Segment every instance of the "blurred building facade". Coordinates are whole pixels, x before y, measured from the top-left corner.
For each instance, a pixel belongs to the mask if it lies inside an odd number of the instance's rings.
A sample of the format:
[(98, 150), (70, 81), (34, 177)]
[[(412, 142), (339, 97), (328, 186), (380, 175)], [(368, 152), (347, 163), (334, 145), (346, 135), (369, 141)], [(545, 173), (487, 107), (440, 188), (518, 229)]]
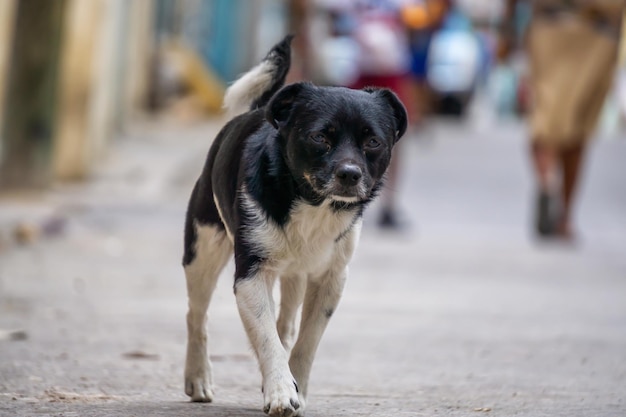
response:
[(144, 112), (157, 110), (165, 106), (172, 90), (192, 91), (206, 111), (219, 111), (224, 87), (258, 58), (257, 54), (284, 32), (284, 2), (278, 0), (1, 0), (0, 5), (0, 189), (45, 187), (59, 180), (70, 181), (88, 178), (96, 162), (102, 158), (114, 137), (131, 121)]
[(147, 73), (151, 46), (151, 28), (154, 3), (149, 0), (94, 0), (90, 1), (72, 0), (3, 0), (0, 9), (0, 186), (10, 188), (15, 187), (46, 186), (56, 179), (72, 180), (85, 178), (89, 173), (92, 162), (101, 156), (113, 134), (135, 110), (140, 108), (148, 87)]

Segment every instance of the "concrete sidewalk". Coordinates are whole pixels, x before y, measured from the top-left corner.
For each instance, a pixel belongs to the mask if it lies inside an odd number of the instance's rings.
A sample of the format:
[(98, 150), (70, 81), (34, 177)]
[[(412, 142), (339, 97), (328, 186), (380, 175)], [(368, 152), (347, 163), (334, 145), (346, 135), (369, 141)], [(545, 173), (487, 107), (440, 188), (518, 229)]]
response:
[[(626, 416), (626, 188), (623, 183), (626, 141), (599, 141), (591, 154), (579, 210), (580, 242), (576, 247), (534, 242), (528, 231), (532, 195), (522, 129), (512, 124), (477, 131), (464, 125), (434, 123), (418, 137), (405, 138), (401, 154), (405, 173), (399, 194), (411, 230), (401, 234), (383, 233), (375, 228), (376, 206), (370, 208), (343, 300), (322, 341), (313, 370), (307, 416)], [(0, 340), (0, 416), (263, 416), (260, 377), (237, 313), (232, 288), (232, 266), (223, 276), (210, 308), (209, 328), (217, 398), (214, 404), (189, 404), (183, 390), (186, 298), (181, 259), (185, 203), (218, 125), (213, 122), (181, 129), (161, 124), (139, 126), (117, 142), (104, 166), (87, 185), (59, 187), (44, 195), (0, 198), (0, 230), (4, 243), (0, 250), (0, 330), (22, 330), (26, 340)], [(58, 229), (22, 246), (13, 243), (9, 235), (15, 222), (44, 225), (53, 218)]]

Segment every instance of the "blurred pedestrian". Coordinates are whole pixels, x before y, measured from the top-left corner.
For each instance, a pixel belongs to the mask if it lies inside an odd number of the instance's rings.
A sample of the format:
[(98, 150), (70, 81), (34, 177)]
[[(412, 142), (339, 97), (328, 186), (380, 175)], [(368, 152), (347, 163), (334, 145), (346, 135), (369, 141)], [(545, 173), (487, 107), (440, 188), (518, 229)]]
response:
[[(356, 79), (346, 86), (358, 89), (371, 86), (391, 89), (396, 93), (405, 105), (410, 108), (411, 98), (408, 90), (410, 62), (408, 34), (401, 17), (401, 8), (411, 0), (342, 0), (328, 3), (333, 19), (333, 36), (348, 37), (354, 40), (359, 49)], [(378, 222), (379, 226), (390, 229), (401, 229), (405, 224), (399, 220), (396, 199), (400, 162), (397, 150), (388, 169), (386, 185), (381, 194), (381, 210)]]
[[(537, 189), (535, 221), (536, 231), (540, 237), (553, 236), (568, 240), (575, 238), (572, 223), (572, 208), (586, 149), (595, 127), (606, 96), (611, 86), (618, 55), (618, 47), (624, 10), (624, 0), (533, 0), (530, 23), (524, 41), (529, 61), (531, 105), (530, 114), (531, 153)], [(499, 59), (507, 59), (517, 41), (514, 22), (517, 0), (507, 0), (507, 8), (498, 49)]]
[(292, 56), (293, 54), (291, 69), (288, 75), (287, 84), (305, 80), (309, 80), (312, 78), (311, 69), (311, 39), (310, 41), (312, 6), (310, 0), (288, 0), (287, 4), (288, 24), (288, 33), (295, 35), (292, 44)]
[(411, 61), (410, 66), (410, 76), (412, 92), (412, 120), (414, 125), (421, 122), (430, 109), (431, 92), (427, 80), (428, 54), (433, 36), (440, 28), (451, 7), (451, 0), (423, 0), (409, 2), (403, 5), (401, 13), (402, 20), (408, 30)]

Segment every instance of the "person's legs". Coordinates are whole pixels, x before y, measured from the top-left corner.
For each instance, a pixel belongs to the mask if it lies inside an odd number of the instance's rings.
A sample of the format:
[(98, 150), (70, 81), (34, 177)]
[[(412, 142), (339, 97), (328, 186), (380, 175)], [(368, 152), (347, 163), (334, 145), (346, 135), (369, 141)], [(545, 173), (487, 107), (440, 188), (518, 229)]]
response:
[(538, 193), (536, 212), (536, 229), (540, 236), (556, 235), (566, 239), (574, 238), (571, 224), (573, 203), (578, 186), (582, 164), (585, 153), (585, 146), (581, 143), (562, 149), (557, 149), (534, 141), (532, 148), (532, 158)]
[(385, 184), (381, 192), (381, 210), (379, 218), (379, 226), (385, 228), (394, 229), (400, 227), (400, 223), (397, 217), (396, 204), (396, 194), (398, 190), (399, 161), (398, 160), (399, 156), (397, 150), (399, 145), (396, 145), (393, 150), (393, 155), (387, 171)]
[(410, 120), (412, 126), (415, 127), (420, 126), (424, 120), (426, 115), (430, 110), (429, 106), (430, 96), (429, 98), (430, 93), (429, 88), (425, 80), (422, 78), (413, 77), (410, 84), (412, 95), (410, 103), (412, 108), (410, 109), (411, 113)]
[(531, 152), (532, 160), (537, 191), (537, 196), (535, 218), (535, 227), (539, 236), (547, 236), (551, 235), (555, 232), (556, 224), (556, 215), (555, 184), (557, 180), (558, 160), (558, 152), (553, 148), (540, 142), (535, 140), (532, 145)]
[(561, 150), (559, 154), (563, 174), (561, 185), (561, 192), (562, 208), (556, 231), (559, 236), (565, 238), (569, 239), (573, 237), (572, 226), (571, 228), (572, 207), (580, 176), (580, 172), (585, 152), (585, 146), (582, 144), (578, 144), (573, 147)]
[(555, 186), (558, 163), (558, 152), (553, 147), (534, 141), (532, 144), (532, 160), (537, 184), (540, 191), (551, 192)]

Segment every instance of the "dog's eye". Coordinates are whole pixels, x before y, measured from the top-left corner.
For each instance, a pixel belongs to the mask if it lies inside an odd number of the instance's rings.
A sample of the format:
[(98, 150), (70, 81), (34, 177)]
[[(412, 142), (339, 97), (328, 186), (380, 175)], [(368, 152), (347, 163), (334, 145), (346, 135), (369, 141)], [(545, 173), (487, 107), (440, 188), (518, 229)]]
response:
[(310, 135), (310, 139), (315, 143), (317, 144), (329, 146), (329, 142), (325, 135), (321, 133), (317, 132)]
[(381, 144), (379, 140), (375, 138), (371, 138), (367, 140), (365, 146), (368, 149), (375, 149), (381, 146)]

